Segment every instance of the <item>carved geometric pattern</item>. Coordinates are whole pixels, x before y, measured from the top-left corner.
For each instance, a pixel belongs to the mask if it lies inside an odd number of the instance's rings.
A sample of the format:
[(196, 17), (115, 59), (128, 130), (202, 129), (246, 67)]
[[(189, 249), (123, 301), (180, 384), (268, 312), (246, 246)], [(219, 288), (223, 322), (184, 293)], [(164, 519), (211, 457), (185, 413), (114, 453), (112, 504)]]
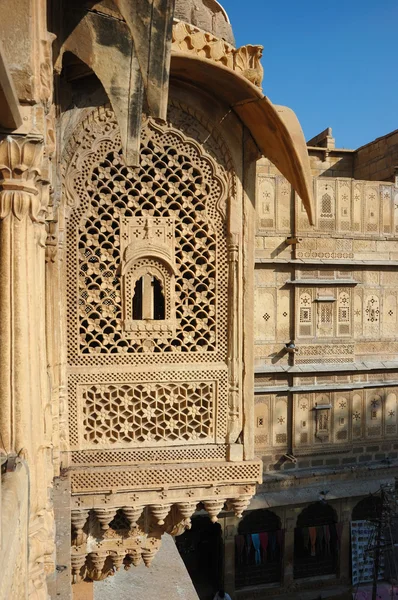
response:
[[(140, 168), (126, 167), (121, 154), (119, 134), (113, 112), (107, 109), (103, 118), (95, 113), (84, 134), (80, 147), (70, 159), (66, 181), (69, 205), (77, 206), (69, 219), (67, 236), (69, 360), (73, 364), (128, 364), (132, 361), (141, 363), (186, 362), (185, 353), (190, 352), (190, 361), (204, 361), (203, 354), (212, 354), (212, 360), (225, 360), (227, 348), (228, 273), (225, 222), (225, 192), (227, 183), (223, 169), (190, 138), (184, 136), (180, 130), (148, 120), (143, 127)], [(120, 268), (120, 220), (142, 217), (174, 219), (175, 293), (176, 332), (172, 338), (154, 334), (144, 345), (138, 337), (123, 336)], [(79, 275), (79, 307), (76, 315), (76, 291), (73, 281)], [(184, 129), (192, 129), (195, 119), (185, 114)], [(181, 113), (171, 108), (172, 120), (181, 121)], [(79, 321), (80, 337), (76, 345), (75, 319)], [(211, 152), (222, 152), (212, 139)], [(95, 152), (90, 151), (95, 138)]]
[(84, 437), (89, 443), (97, 445), (111, 445), (116, 444), (186, 440), (202, 440), (211, 437), (213, 433), (213, 408), (215, 389), (214, 382), (191, 382), (178, 384), (155, 383), (114, 385), (96, 385), (84, 387), (82, 392)]
[[(187, 414), (190, 410), (194, 412), (198, 409), (208, 414), (203, 414), (204, 426), (209, 433), (206, 441), (201, 433), (200, 442), (215, 443), (215, 437), (225, 437), (227, 424), (227, 370), (210, 370), (197, 371), (201, 380), (187, 380), (187, 371), (173, 371), (173, 382), (164, 383), (164, 375), (161, 370), (151, 374), (151, 382), (148, 381), (148, 373), (137, 372), (107, 373), (99, 372), (82, 374), (80, 373), (70, 374), (68, 380), (69, 414), (69, 436), (71, 449), (103, 448), (98, 439), (114, 448), (126, 445), (128, 439), (130, 446), (136, 444), (134, 436), (152, 433), (155, 421), (164, 424), (156, 434), (154, 441), (166, 443), (184, 444), (198, 434), (197, 426), (192, 424), (193, 429), (184, 431), (183, 422), (193, 423), (195, 418)], [(183, 421), (177, 420), (176, 430), (166, 429), (165, 421), (170, 418), (170, 411), (180, 414), (174, 405), (168, 404), (171, 400), (170, 395), (173, 391), (181, 403), (179, 410), (185, 414)], [(213, 398), (206, 403), (202, 399), (199, 405), (193, 404), (189, 398), (193, 392), (185, 390), (190, 386), (194, 389), (208, 389)], [(95, 389), (111, 391), (111, 398), (99, 391), (87, 398), (87, 390)], [(117, 431), (111, 431), (110, 420), (118, 423)], [(217, 419), (215, 428), (215, 401), (217, 389)], [(148, 441), (137, 442), (148, 446), (152, 443), (148, 436)], [(134, 433), (128, 429), (134, 421)], [(137, 425), (137, 416), (141, 424), (141, 430)], [(156, 417), (150, 416), (155, 408)], [(211, 418), (211, 426), (205, 423)], [(101, 431), (108, 435), (100, 437)], [(181, 433), (181, 438), (176, 434), (177, 430)], [(142, 392), (143, 388), (153, 391)], [(91, 408), (87, 408), (88, 401)]]
[[(220, 189), (212, 184), (210, 170), (206, 173), (200, 163), (196, 164), (186, 152), (181, 154), (170, 144), (161, 149), (148, 143), (139, 173), (126, 167), (120, 152), (109, 152), (99, 166), (94, 168), (89, 189), (91, 200), (91, 213), (80, 229), (80, 319), (81, 333), (80, 348), (83, 353), (136, 352), (149, 351), (213, 351), (215, 347), (215, 313), (216, 309), (215, 288), (216, 241), (214, 230), (207, 214), (204, 199), (220, 195)], [(178, 273), (176, 284), (178, 302), (176, 311), (180, 324), (180, 330), (172, 343), (159, 337), (152, 345), (141, 346), (139, 339), (128, 341), (121, 334), (120, 286), (116, 273), (120, 260), (120, 232), (116, 218), (120, 216), (144, 216), (148, 214), (165, 217), (177, 213), (175, 238)], [(107, 329), (111, 330), (104, 339), (103, 328), (97, 320), (107, 321)]]
[(147, 448), (118, 450), (97, 450), (75, 451), (71, 453), (71, 463), (75, 465), (86, 465), (127, 464), (143, 462), (169, 462), (184, 461), (188, 462), (203, 461), (226, 461), (226, 446), (220, 445), (201, 447), (200, 446), (192, 447)]
[(105, 471), (93, 471), (81, 470), (71, 473), (71, 480), (72, 492), (76, 494), (94, 491), (98, 494), (101, 490), (116, 489), (146, 488), (152, 486), (181, 485), (185, 487), (192, 485), (212, 484), (216, 481), (221, 481), (225, 483), (251, 483), (258, 480), (260, 476), (260, 464), (248, 461), (244, 463), (231, 463), (219, 466), (213, 465), (196, 467), (180, 466), (166, 468), (160, 465), (153, 465), (146, 469), (122, 469), (116, 470), (111, 468)]
[(377, 297), (373, 296), (369, 298), (367, 304), (367, 308), (365, 310), (366, 316), (367, 314), (367, 320), (370, 322), (378, 322), (379, 318), (380, 311), (379, 310), (379, 301)]

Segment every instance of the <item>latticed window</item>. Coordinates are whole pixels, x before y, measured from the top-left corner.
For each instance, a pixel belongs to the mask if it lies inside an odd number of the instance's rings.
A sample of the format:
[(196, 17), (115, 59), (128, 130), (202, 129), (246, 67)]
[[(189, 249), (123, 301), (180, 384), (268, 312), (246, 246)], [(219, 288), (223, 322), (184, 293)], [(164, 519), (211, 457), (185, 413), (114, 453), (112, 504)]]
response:
[(226, 217), (229, 177), (217, 157), (228, 151), (213, 140), (210, 153), (184, 132), (203, 127), (190, 114), (171, 109), (171, 119), (178, 125), (160, 124), (147, 120), (143, 126), (140, 167), (127, 167), (122, 155), (119, 133), (113, 112), (106, 109), (90, 119), (82, 131), (81, 138), (68, 167), (66, 185), (75, 204), (67, 223), (68, 325), (68, 360), (70, 368), (69, 402), (70, 406), (70, 440), (72, 448), (121, 447), (131, 444), (202, 443), (213, 444), (227, 436), (229, 362), (228, 331), (231, 327), (230, 299)]
[(322, 196), (321, 203), (321, 217), (331, 217), (332, 215), (332, 200), (331, 196), (327, 193), (326, 193)]

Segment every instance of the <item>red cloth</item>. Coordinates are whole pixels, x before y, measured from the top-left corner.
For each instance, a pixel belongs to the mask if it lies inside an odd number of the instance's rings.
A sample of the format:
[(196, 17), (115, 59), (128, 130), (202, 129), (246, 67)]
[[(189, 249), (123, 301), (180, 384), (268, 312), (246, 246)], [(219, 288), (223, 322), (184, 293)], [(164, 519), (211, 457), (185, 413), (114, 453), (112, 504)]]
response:
[(311, 547), (311, 556), (315, 556), (316, 555), (315, 548), (316, 544), (317, 532), (316, 527), (309, 527), (309, 532)]
[(267, 555), (268, 539), (268, 534), (269, 533), (263, 532), (259, 534), (260, 540), (260, 544), (263, 551), (263, 562), (266, 562)]

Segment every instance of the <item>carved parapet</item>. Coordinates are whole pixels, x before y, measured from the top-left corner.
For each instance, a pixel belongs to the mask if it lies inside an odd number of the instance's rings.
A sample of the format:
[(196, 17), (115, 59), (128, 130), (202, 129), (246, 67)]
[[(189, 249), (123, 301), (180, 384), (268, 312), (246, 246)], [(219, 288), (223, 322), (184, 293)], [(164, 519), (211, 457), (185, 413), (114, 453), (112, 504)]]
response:
[(218, 62), (227, 67), (238, 72), (252, 83), (261, 88), (263, 76), (263, 69), (260, 62), (263, 50), (263, 46), (249, 45), (236, 49), (230, 44), (221, 39), (217, 38), (213, 34), (200, 29), (188, 23), (179, 21), (174, 24), (172, 42), (172, 50), (194, 55), (214, 62)]
[(11, 214), (20, 221), (28, 214), (33, 221), (42, 221), (46, 208), (42, 203), (42, 199), (37, 186), (41, 168), (43, 147), (42, 140), (35, 138), (23, 138), (8, 136), (0, 140), (0, 220), (4, 219)]

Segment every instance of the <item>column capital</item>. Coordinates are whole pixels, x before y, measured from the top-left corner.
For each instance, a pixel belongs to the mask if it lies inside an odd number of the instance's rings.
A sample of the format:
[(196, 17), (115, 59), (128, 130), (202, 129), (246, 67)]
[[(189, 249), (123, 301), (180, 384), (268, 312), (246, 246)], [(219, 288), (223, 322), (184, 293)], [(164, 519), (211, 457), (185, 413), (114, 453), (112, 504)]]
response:
[(5, 219), (11, 212), (18, 220), (22, 220), (28, 213), (33, 221), (39, 221), (42, 210), (40, 195), (39, 179), (43, 153), (43, 139), (34, 137), (6, 136), (0, 139), (0, 219)]

